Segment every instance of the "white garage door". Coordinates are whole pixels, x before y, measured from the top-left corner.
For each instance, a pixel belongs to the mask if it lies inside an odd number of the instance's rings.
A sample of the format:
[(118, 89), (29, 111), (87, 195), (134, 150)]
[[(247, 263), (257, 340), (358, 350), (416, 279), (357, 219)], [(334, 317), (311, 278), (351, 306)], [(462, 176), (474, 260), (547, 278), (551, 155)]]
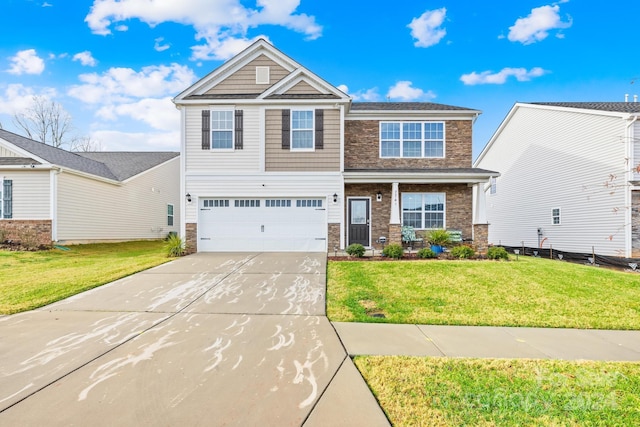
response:
[(199, 203), (198, 236), (198, 252), (253, 251), (326, 251), (327, 224), (326, 215), (326, 200), (317, 198), (275, 198), (253, 199), (229, 198), (200, 198)]

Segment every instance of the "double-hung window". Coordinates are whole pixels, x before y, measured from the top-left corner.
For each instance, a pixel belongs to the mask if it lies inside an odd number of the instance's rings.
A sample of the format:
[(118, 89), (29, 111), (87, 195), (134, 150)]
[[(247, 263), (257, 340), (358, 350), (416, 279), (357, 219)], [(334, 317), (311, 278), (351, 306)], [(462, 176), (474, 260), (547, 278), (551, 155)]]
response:
[(168, 204), (167, 207), (167, 225), (169, 226), (173, 226), (174, 224), (174, 205), (172, 204)]
[(380, 122), (380, 156), (384, 158), (444, 158), (444, 141), (445, 135), (444, 122)]
[(314, 146), (314, 110), (291, 110), (291, 150), (313, 150)]
[(441, 229), (445, 228), (445, 202), (446, 198), (445, 193), (402, 193), (402, 226), (410, 226), (416, 229)]
[(212, 138), (211, 149), (225, 149), (229, 150), (233, 149), (233, 143), (234, 139), (233, 135), (234, 129), (234, 110), (211, 110), (211, 126)]
[(553, 208), (552, 211), (552, 225), (560, 225), (561, 223), (561, 209), (559, 208)]

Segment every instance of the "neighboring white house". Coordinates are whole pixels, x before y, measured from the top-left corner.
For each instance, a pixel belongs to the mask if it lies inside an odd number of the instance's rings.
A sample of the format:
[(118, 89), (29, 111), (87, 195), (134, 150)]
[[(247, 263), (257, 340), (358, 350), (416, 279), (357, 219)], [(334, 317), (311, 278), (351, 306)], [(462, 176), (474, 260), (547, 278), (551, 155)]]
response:
[(497, 245), (540, 247), (572, 252), (591, 253), (593, 248), (597, 254), (627, 257), (640, 257), (640, 120), (640, 102), (546, 102), (542, 103), (516, 103), (474, 163), (475, 167), (497, 170), (502, 174), (486, 186), (487, 219), (489, 223), (489, 243)]
[(8, 239), (21, 240), (25, 234), (36, 235), (39, 244), (47, 245), (53, 242), (72, 243), (164, 238), (170, 231), (177, 232), (180, 224), (179, 193), (179, 152), (71, 152), (35, 141), (0, 129), (0, 227)]
[[(184, 215), (181, 233), (186, 239), (188, 251), (332, 251), (354, 242), (381, 249), (382, 241), (401, 243), (401, 225), (410, 225), (421, 233), (434, 228), (459, 229), (467, 240), (473, 239), (480, 248), (486, 247), (486, 224), (472, 216), (474, 188), (479, 188), (498, 173), (472, 168), (472, 126), (480, 112), (474, 109), (424, 102), (352, 102), (350, 97), (261, 39), (179, 94), (174, 100), (182, 115), (181, 167)], [(476, 200), (481, 203), (485, 194), (476, 190)]]

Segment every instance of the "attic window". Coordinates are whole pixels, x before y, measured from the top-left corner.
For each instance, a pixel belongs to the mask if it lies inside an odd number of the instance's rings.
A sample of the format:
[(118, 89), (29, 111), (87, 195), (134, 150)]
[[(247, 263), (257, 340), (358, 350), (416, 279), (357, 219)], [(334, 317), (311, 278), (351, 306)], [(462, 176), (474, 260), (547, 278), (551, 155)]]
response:
[(256, 84), (269, 84), (270, 82), (270, 68), (267, 66), (257, 66), (256, 69)]

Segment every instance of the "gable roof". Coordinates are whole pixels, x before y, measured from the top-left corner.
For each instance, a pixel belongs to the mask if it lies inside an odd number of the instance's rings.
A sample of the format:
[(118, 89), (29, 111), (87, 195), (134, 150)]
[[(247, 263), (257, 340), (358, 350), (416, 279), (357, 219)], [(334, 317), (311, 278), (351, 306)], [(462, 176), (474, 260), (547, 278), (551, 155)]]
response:
[(34, 157), (35, 163), (48, 163), (114, 181), (123, 181), (142, 172), (178, 156), (179, 152), (124, 152), (120, 153), (110, 152), (101, 152), (77, 153), (58, 148), (0, 129), (0, 138)]
[[(205, 100), (235, 99), (252, 100), (259, 102), (265, 99), (276, 100), (306, 99), (350, 101), (350, 97), (312, 72), (307, 69), (279, 50), (266, 40), (261, 38), (195, 83), (175, 97), (173, 101), (176, 105), (201, 102)], [(279, 65), (288, 73), (284, 78), (272, 84), (260, 93), (240, 94), (212, 94), (207, 92), (261, 55), (265, 56)], [(316, 94), (302, 95), (286, 94), (287, 89), (302, 80), (314, 88), (321, 89), (322, 94)]]

